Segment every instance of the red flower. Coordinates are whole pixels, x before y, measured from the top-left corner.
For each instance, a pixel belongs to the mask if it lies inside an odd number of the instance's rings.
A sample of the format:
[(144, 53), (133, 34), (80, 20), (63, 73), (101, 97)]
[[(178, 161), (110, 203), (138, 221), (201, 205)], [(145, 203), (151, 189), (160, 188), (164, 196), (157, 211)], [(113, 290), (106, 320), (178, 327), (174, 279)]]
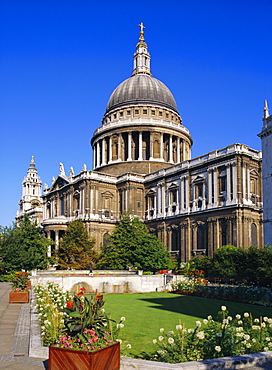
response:
[(68, 301), (66, 304), (68, 309), (69, 307), (70, 309), (73, 308), (73, 302), (72, 301)]
[(85, 289), (87, 288), (83, 287), (79, 289), (83, 292), (87, 290)]
[(81, 292), (77, 293), (77, 296), (82, 296), (83, 294), (82, 290)]

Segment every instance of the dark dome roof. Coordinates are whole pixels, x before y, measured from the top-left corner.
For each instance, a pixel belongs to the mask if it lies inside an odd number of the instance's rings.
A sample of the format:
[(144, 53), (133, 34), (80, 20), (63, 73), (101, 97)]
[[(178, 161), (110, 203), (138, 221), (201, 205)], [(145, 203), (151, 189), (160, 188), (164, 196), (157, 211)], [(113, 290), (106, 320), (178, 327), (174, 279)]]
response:
[(174, 111), (178, 112), (177, 106), (174, 98), (171, 92), (165, 84), (151, 76), (147, 74), (137, 74), (122, 82), (113, 92), (109, 100), (107, 105), (106, 112), (107, 112), (115, 108), (132, 104), (149, 104), (163, 106)]

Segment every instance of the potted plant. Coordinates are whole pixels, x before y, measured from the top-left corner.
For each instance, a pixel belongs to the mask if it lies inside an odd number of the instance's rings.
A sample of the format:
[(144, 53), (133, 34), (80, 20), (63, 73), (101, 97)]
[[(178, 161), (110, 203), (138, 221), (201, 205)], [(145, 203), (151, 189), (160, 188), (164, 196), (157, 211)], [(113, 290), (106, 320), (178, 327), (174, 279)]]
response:
[(103, 308), (104, 302), (103, 296), (99, 294), (87, 297), (84, 293), (85, 288), (81, 288), (80, 292), (74, 295), (72, 300), (68, 301), (65, 308), (61, 311), (65, 312), (64, 321), (64, 328), (61, 330), (63, 334), (57, 344), (49, 346), (49, 370), (61, 370), (65, 369), (82, 370), (116, 370), (120, 369), (120, 344), (115, 338), (119, 328), (123, 326), (121, 323), (113, 326), (114, 321), (107, 317)]
[(29, 301), (29, 290), (30, 286), (29, 273), (24, 271), (15, 275), (15, 276), (12, 281), (12, 290), (9, 295), (9, 302), (12, 303), (28, 303)]

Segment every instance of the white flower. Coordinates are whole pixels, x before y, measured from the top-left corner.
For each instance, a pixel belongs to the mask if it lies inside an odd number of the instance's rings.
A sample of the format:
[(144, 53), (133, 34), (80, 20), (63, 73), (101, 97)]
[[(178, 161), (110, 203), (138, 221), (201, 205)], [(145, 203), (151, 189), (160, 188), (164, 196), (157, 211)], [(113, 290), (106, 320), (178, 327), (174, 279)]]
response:
[(265, 339), (266, 341), (270, 341), (270, 337), (266, 337)]
[(261, 325), (262, 328), (265, 328), (266, 326), (265, 322), (262, 322)]
[(182, 330), (182, 325), (176, 325), (176, 330)]
[(221, 347), (220, 346), (216, 346), (215, 349), (215, 351), (220, 352), (221, 352)]
[(269, 342), (268, 345), (268, 347), (272, 347), (272, 342)]
[(155, 338), (152, 342), (154, 343), (152, 344), (156, 344), (157, 342), (157, 340)]
[(170, 331), (166, 334), (169, 336), (173, 335), (175, 333), (172, 331)]
[(268, 317), (263, 317), (263, 321), (265, 322), (268, 321)]
[(121, 322), (125, 321), (125, 317), (121, 317), (120, 320)]
[(256, 343), (256, 339), (254, 337), (252, 340), (253, 343)]
[(201, 331), (196, 334), (196, 335), (198, 339), (204, 339), (205, 337), (204, 331)]
[(245, 318), (249, 317), (249, 313), (245, 312), (244, 315), (244, 317), (247, 317)]
[(240, 320), (241, 319), (241, 315), (239, 314), (238, 314), (235, 316), (237, 320)]
[(269, 348), (268, 347), (264, 347), (264, 351), (269, 351)]
[(210, 314), (207, 318), (208, 320), (212, 320), (212, 316)]
[(222, 337), (222, 333), (221, 332), (217, 332), (219, 333), (216, 333), (217, 338), (218, 337)]
[(260, 320), (257, 318), (255, 318), (254, 321), (255, 323), (259, 323)]
[(131, 348), (131, 344), (127, 344), (126, 347), (127, 348)]
[(207, 319), (203, 319), (203, 322), (206, 326), (208, 324), (208, 320)]
[(120, 339), (116, 339), (117, 342), (120, 342), (121, 345), (122, 341), (121, 339)]
[(197, 327), (201, 327), (201, 322), (200, 321), (196, 321), (196, 325)]
[(119, 328), (123, 328), (124, 326), (124, 324), (120, 323), (121, 324), (117, 324), (116, 327)]
[(238, 323), (240, 325), (244, 324), (243, 323), (243, 321), (242, 320), (238, 320), (237, 324)]
[(174, 344), (174, 339), (171, 337), (168, 338), (168, 343), (170, 344)]
[(244, 334), (244, 338), (245, 340), (249, 340), (250, 339), (250, 335), (246, 334)]
[(186, 331), (190, 334), (191, 333), (193, 333), (194, 329), (190, 328)]
[(163, 336), (159, 336), (158, 340), (159, 338), (159, 341), (163, 341), (164, 337)]
[(164, 332), (164, 328), (160, 328), (160, 331), (161, 333)]
[(270, 324), (272, 323), (272, 318), (268, 318), (267, 322)]
[(226, 318), (230, 321), (232, 321), (232, 317), (230, 316), (229, 316)]
[(221, 306), (221, 309), (222, 311), (226, 311), (226, 306)]

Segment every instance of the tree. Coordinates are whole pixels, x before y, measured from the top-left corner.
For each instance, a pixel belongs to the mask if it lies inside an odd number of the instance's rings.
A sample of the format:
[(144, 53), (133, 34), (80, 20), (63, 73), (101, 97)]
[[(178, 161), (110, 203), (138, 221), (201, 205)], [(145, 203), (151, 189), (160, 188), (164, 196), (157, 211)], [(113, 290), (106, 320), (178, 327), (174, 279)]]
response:
[(57, 253), (59, 267), (63, 269), (88, 269), (91, 263), (95, 262), (96, 258), (96, 254), (93, 249), (95, 242), (95, 238), (90, 238), (85, 228), (82, 220), (75, 220), (70, 223), (67, 228), (66, 233), (63, 239), (60, 243), (59, 249)]
[(121, 216), (121, 220), (116, 226), (112, 235), (108, 236), (109, 243), (103, 246), (98, 262), (98, 267), (105, 269), (124, 269), (128, 266), (132, 266), (145, 271), (159, 271), (157, 270), (168, 268), (171, 262), (169, 252), (165, 250), (165, 248), (160, 240), (156, 236), (149, 233), (147, 228), (139, 218), (133, 217), (126, 213)]
[(0, 245), (1, 265), (8, 270), (18, 270), (23, 269), (27, 270), (38, 269), (42, 269), (46, 268), (50, 260), (47, 256), (47, 251), (50, 241), (42, 235), (36, 222), (32, 222), (26, 213), (17, 223), (10, 227), (6, 227), (1, 230)]

